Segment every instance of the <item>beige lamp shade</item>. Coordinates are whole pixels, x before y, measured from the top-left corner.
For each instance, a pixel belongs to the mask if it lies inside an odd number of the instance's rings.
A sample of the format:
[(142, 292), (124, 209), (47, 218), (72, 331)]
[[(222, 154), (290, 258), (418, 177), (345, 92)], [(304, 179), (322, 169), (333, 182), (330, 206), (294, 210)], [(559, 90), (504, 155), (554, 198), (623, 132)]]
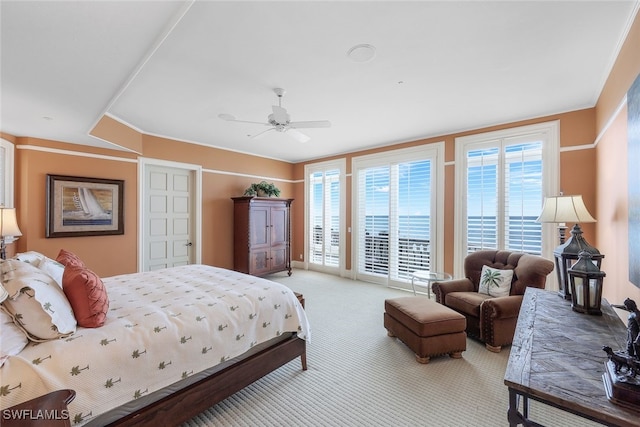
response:
[(540, 215), (536, 220), (537, 222), (548, 223), (577, 223), (596, 222), (596, 219), (591, 216), (584, 203), (581, 195), (573, 195), (571, 196), (560, 196), (546, 197), (544, 203), (542, 211)]
[(16, 216), (16, 212), (15, 208), (10, 208), (0, 207), (0, 235), (2, 238), (12, 236), (23, 236), (18, 226)]

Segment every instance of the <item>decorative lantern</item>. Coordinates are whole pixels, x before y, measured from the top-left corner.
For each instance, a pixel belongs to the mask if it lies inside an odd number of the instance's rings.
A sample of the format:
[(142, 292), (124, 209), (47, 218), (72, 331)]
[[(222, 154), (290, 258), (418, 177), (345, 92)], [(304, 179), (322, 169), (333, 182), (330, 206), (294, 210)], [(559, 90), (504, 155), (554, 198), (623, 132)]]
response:
[(604, 257), (597, 249), (589, 244), (582, 236), (583, 233), (578, 224), (575, 224), (571, 231), (571, 237), (563, 244), (557, 247), (554, 251), (554, 255), (559, 286), (559, 295), (566, 299), (571, 299), (571, 293), (569, 284), (568, 271), (579, 258), (580, 252), (587, 252), (591, 255), (592, 261), (596, 263), (598, 270)]
[(603, 283), (603, 279), (606, 274), (596, 265), (592, 259), (592, 254), (586, 251), (582, 251), (579, 255), (578, 260), (568, 271), (571, 291), (572, 309), (578, 312), (590, 314), (601, 315), (601, 302)]

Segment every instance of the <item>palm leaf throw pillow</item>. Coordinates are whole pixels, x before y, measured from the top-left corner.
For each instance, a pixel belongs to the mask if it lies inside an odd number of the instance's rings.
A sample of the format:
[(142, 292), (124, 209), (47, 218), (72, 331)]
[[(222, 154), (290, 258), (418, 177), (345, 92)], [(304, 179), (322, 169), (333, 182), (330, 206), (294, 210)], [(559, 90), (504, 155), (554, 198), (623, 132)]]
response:
[(513, 276), (513, 270), (502, 270), (489, 267), (485, 265), (482, 269), (478, 292), (495, 297), (508, 296), (510, 292), (511, 284)]

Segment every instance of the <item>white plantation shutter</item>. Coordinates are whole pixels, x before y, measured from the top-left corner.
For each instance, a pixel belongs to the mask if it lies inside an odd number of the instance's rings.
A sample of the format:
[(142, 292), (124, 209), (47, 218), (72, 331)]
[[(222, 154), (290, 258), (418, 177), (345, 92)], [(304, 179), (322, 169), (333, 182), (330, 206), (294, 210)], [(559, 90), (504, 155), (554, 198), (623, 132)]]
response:
[(307, 260), (311, 266), (321, 267), (339, 268), (343, 259), (341, 247), (343, 240), (341, 235), (343, 216), (343, 190), (344, 162), (327, 162), (317, 165), (309, 165), (305, 167), (307, 178), (307, 240)]
[(0, 146), (0, 176), (2, 179), (3, 185), (0, 185), (0, 206), (6, 206), (6, 193), (5, 184), (8, 180), (6, 162), (6, 150), (4, 146)]
[(339, 266), (338, 250), (340, 224), (339, 205), (340, 196), (339, 187), (339, 179), (340, 175), (339, 170), (329, 170), (324, 173), (323, 192), (323, 222), (322, 227), (324, 231), (323, 236), (323, 254), (322, 261), (324, 265), (335, 266)]
[(505, 146), (505, 165), (504, 169), (505, 187), (504, 248), (509, 250), (530, 253), (540, 255), (542, 251), (542, 224), (535, 221), (543, 205), (542, 168), (542, 141), (538, 140), (532, 135), (528, 140), (532, 142), (520, 142), (508, 139)]
[(498, 227), (497, 222), (499, 203), (498, 196), (499, 192), (498, 169), (499, 151), (497, 147), (472, 150), (467, 151), (467, 242), (468, 252), (483, 249), (497, 249), (498, 235)]
[(13, 195), (14, 185), (14, 148), (13, 144), (3, 139), (0, 139), (0, 176), (2, 180), (0, 186), (0, 206), (14, 207)]
[(408, 279), (414, 270), (430, 270), (430, 238), (431, 178), (432, 160), (425, 160), (395, 165), (394, 170), (397, 175), (397, 189), (394, 193), (394, 199), (391, 205), (391, 213), (397, 223), (397, 233), (393, 240), (395, 246), (391, 254), (391, 264), (395, 267), (392, 271), (393, 278)]
[(542, 224), (535, 222), (542, 208), (544, 196), (558, 194), (559, 127), (557, 122), (550, 122), (465, 137), (456, 138), (456, 164), (461, 164), (456, 173), (456, 198), (464, 200), (465, 204), (456, 207), (456, 235), (462, 237), (455, 242), (456, 274), (462, 274), (462, 263), (468, 253), (483, 249), (500, 249), (531, 253), (551, 257), (553, 245), (551, 229), (543, 230)]
[(387, 276), (389, 271), (389, 236), (391, 232), (389, 218), (390, 208), (389, 203), (390, 167), (385, 165), (380, 167), (371, 167), (358, 172), (358, 196), (359, 201), (358, 210), (358, 219), (360, 240), (358, 244), (358, 271), (369, 274)]
[(308, 232), (311, 237), (309, 240), (308, 257), (309, 262), (314, 263), (322, 263), (324, 250), (324, 208), (323, 210), (324, 201), (322, 197), (323, 193), (323, 172), (314, 172), (309, 177), (309, 218), (310, 229)]

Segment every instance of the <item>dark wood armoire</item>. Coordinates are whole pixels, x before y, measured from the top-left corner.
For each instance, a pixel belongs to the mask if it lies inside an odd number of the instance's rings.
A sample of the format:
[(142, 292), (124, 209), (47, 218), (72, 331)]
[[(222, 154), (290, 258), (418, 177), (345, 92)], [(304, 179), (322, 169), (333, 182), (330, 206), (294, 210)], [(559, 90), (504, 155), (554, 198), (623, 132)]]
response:
[(290, 209), (293, 199), (253, 197), (249, 196), (231, 198), (234, 202), (234, 270), (257, 276), (261, 276), (276, 272), (287, 270), (290, 276), (292, 272), (291, 265), (290, 238), (291, 234), (290, 223)]

